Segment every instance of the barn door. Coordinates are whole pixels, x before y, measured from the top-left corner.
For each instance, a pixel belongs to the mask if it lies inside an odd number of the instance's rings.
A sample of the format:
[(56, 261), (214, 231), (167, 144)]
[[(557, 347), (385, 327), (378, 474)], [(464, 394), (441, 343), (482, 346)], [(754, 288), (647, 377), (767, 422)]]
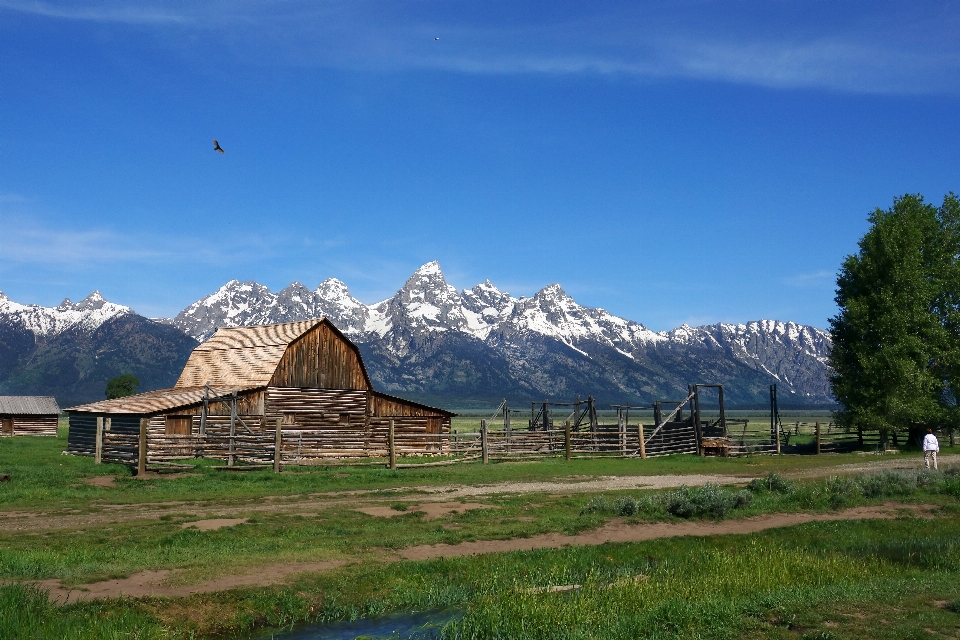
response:
[(165, 435), (191, 435), (192, 431), (192, 416), (165, 416)]
[(0, 435), (9, 436), (14, 436), (13, 418), (2, 418), (0, 421)]

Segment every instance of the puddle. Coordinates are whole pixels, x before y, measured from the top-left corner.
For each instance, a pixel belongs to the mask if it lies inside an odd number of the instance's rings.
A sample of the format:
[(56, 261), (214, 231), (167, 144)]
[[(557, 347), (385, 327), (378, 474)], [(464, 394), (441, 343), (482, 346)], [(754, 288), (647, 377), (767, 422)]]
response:
[(443, 609), (419, 612), (400, 612), (373, 619), (362, 619), (350, 622), (338, 622), (309, 625), (290, 631), (261, 636), (261, 640), (356, 640), (360, 638), (367, 640), (435, 640), (440, 638), (440, 631), (446, 623), (460, 618), (464, 612), (458, 609)]

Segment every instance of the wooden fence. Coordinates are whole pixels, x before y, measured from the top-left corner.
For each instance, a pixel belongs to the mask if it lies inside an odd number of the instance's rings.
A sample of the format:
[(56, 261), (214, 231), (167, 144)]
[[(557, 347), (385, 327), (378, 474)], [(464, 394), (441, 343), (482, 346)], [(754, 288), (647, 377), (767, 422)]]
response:
[[(149, 421), (143, 420), (139, 434), (98, 431), (96, 459), (133, 465), (144, 471), (147, 465), (168, 465), (184, 459), (205, 458), (224, 461), (228, 467), (273, 466), (275, 470), (292, 465), (385, 465), (391, 468), (454, 464), (475, 460), (510, 460), (543, 457), (587, 458), (594, 457), (641, 458), (699, 452), (705, 455), (747, 455), (767, 453), (817, 453), (840, 452), (881, 446), (879, 433), (845, 430), (832, 423), (789, 423), (772, 436), (769, 425), (761, 421), (727, 420), (726, 434), (707, 434), (700, 440), (691, 420), (662, 423), (659, 429), (640, 425), (600, 425), (593, 431), (572, 431), (568, 422), (563, 429), (488, 429), (484, 420), (478, 432), (457, 433), (398, 432), (392, 419), (373, 424), (369, 429), (345, 428), (283, 429), (278, 420), (272, 429), (261, 428), (231, 435), (227, 425), (209, 424), (204, 435), (172, 435), (151, 431)], [(409, 462), (398, 465), (397, 458), (405, 458)], [(140, 450), (147, 452), (141, 461)]]

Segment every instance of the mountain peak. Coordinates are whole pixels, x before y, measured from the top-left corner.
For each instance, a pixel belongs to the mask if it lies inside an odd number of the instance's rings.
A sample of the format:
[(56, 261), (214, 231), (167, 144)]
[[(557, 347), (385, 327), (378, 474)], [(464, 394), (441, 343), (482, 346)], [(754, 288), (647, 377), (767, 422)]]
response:
[(413, 275), (435, 275), (439, 274), (442, 278), (442, 273), (440, 265), (438, 261), (434, 260), (424, 264), (415, 271)]
[(74, 308), (81, 311), (88, 310), (98, 310), (108, 303), (99, 291), (100, 290), (95, 290), (74, 306)]

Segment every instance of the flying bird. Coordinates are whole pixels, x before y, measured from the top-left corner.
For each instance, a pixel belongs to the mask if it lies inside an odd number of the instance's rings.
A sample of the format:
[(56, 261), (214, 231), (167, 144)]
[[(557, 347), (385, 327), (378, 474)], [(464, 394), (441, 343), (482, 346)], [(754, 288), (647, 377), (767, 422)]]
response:
[(213, 138), (214, 150), (216, 151), (220, 153), (220, 154), (224, 154), (225, 153), (223, 149), (220, 146), (217, 140)]
[(439, 37), (435, 37), (434, 40), (437, 41), (441, 39)]

